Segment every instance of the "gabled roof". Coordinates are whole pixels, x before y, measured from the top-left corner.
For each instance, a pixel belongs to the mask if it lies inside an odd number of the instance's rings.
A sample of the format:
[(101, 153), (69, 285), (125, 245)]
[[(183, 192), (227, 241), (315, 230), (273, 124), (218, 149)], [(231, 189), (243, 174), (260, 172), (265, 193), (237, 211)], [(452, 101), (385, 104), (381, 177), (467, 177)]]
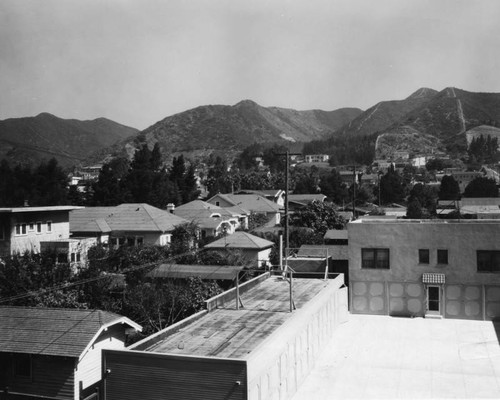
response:
[(249, 211), (254, 212), (272, 212), (276, 213), (280, 211), (280, 207), (275, 203), (269, 200), (263, 196), (255, 194), (218, 194), (213, 197), (209, 201), (218, 196), (234, 206), (237, 206)]
[(70, 232), (98, 232), (121, 231), (154, 232), (168, 232), (173, 230), (176, 225), (188, 222), (188, 221), (167, 211), (159, 209), (144, 203), (127, 203), (114, 207), (87, 207), (83, 209), (75, 210), (70, 213)]
[(192, 202), (186, 203), (175, 208), (174, 212), (180, 210), (223, 210), (222, 208), (213, 204), (200, 200), (193, 200)]
[(230, 266), (208, 265), (191, 265), (169, 264), (161, 264), (153, 269), (153, 270), (146, 275), (150, 278), (181, 279), (191, 277), (199, 277), (206, 280), (233, 280), (244, 267), (245, 266)]
[(127, 318), (113, 313), (95, 310), (39, 308), (0, 306), (0, 352), (20, 353), (71, 357), (78, 358), (93, 342), (102, 331), (116, 324), (126, 324), (130, 327), (140, 331), (142, 329), (139, 325)]
[(288, 201), (293, 202), (304, 204), (306, 205), (314, 201), (316, 201), (323, 202), (326, 198), (326, 196), (322, 194), (289, 194), (288, 197)]
[(231, 235), (226, 236), (204, 246), (204, 248), (213, 249), (229, 248), (236, 249), (250, 249), (261, 250), (266, 249), (272, 247), (274, 243), (265, 239), (252, 235), (246, 232), (238, 231)]

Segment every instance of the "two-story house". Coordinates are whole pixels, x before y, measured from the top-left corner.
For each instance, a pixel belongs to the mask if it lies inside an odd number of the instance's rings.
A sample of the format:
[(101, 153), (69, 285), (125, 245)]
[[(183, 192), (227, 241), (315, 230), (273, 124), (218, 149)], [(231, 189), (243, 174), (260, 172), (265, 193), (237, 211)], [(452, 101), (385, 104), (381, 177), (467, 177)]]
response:
[(73, 206), (55, 206), (33, 207), (0, 208), (0, 256), (9, 256), (17, 253), (21, 254), (27, 251), (32, 251), (38, 254), (41, 250), (41, 242), (53, 241), (67, 239), (70, 237), (69, 213), (74, 210), (82, 209), (81, 207)]

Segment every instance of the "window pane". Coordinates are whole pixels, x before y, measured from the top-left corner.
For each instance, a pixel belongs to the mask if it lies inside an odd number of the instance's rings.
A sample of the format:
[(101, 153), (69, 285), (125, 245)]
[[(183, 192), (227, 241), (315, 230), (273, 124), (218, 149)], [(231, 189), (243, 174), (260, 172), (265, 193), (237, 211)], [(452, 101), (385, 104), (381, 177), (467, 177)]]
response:
[(52, 230), (52, 225), (51, 221), (47, 221), (47, 232), (51, 232)]
[(21, 228), (21, 232), (23, 235), (27, 233), (27, 226), (26, 224), (22, 224)]
[(429, 250), (427, 249), (419, 249), (419, 263), (424, 264), (429, 264)]
[(477, 251), (477, 267), (479, 272), (488, 272), (489, 270), (489, 258), (490, 260), (489, 253), (486, 251)]
[(36, 229), (37, 233), (41, 233), (42, 231), (42, 224), (41, 222), (37, 222), (36, 226), (37, 224)]
[(362, 249), (362, 268), (375, 268), (374, 264), (375, 256), (375, 250), (373, 249)]
[(448, 250), (439, 250), (438, 248), (437, 253), (438, 264), (448, 264)]
[(491, 264), (490, 264), (492, 273), (493, 272), (500, 272), (500, 251), (494, 251), (491, 258)]
[(377, 259), (377, 268), (388, 269), (389, 269), (389, 249), (377, 249), (376, 257)]

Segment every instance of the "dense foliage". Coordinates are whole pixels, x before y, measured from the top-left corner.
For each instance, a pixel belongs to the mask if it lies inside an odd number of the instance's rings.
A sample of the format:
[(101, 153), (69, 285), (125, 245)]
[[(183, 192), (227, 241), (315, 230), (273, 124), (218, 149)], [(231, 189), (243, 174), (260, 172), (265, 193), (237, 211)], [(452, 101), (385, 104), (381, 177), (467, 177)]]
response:
[(471, 163), (497, 163), (500, 159), (500, 153), (498, 150), (498, 140), (496, 137), (480, 135), (479, 137), (473, 138), (468, 148), (467, 152)]
[(146, 203), (159, 208), (165, 208), (168, 203), (181, 204), (196, 199), (199, 194), (194, 173), (194, 165), (186, 166), (185, 161), (182, 155), (174, 159), (171, 168), (167, 171), (161, 163), (162, 158), (158, 143), (156, 143), (152, 151), (145, 145), (135, 153), (134, 158), (127, 169), (127, 162), (122, 159), (113, 160), (102, 167), (98, 180), (92, 185), (92, 189), (86, 204), (93, 206), (111, 206), (123, 203)]
[(459, 200), (461, 196), (460, 189), (458, 182), (450, 175), (446, 175), (442, 178), (438, 196), (440, 200)]
[(23, 206), (27, 201), (30, 206), (37, 206), (60, 205), (68, 204), (68, 179), (62, 168), (58, 164), (57, 160), (54, 158), (47, 162), (42, 162), (35, 168), (18, 165), (12, 168), (6, 160), (0, 161), (0, 207), (18, 207)]
[(344, 229), (346, 222), (343, 217), (338, 214), (336, 207), (333, 203), (314, 201), (308, 205), (292, 214), (290, 218), (290, 225), (293, 226), (311, 228), (317, 233), (322, 236), (330, 229)]
[(464, 191), (464, 197), (480, 198), (483, 197), (498, 197), (499, 192), (495, 180), (484, 177), (478, 177), (470, 182), (466, 187)]

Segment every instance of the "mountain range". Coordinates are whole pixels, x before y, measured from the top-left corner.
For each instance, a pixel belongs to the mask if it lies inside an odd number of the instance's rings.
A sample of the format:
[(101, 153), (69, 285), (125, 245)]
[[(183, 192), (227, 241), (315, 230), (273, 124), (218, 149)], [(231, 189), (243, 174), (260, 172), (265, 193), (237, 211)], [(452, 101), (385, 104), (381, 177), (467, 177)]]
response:
[[(201, 106), (164, 118), (142, 131), (102, 118), (91, 121), (67, 120), (45, 113), (33, 117), (8, 119), (0, 122), (0, 157), (19, 162), (34, 161), (55, 156), (64, 166), (101, 161), (107, 157), (127, 154), (130, 158), (137, 148), (145, 144), (151, 146), (158, 141), (166, 158), (183, 152), (187, 158), (210, 154), (214, 151), (222, 152), (230, 157), (253, 143), (276, 143), (298, 146), (305, 142), (316, 141), (323, 152), (328, 153), (328, 138), (376, 135), (376, 157), (390, 157), (396, 150), (407, 150), (413, 153), (428, 153), (436, 150), (459, 153), (466, 150), (468, 132), (481, 126), (490, 126), (480, 132), (493, 132), (495, 127), (500, 127), (500, 93), (475, 93), (450, 87), (439, 91), (427, 88), (419, 89), (405, 99), (379, 102), (365, 111), (355, 108), (344, 108), (332, 111), (313, 110), (305, 111), (274, 107), (263, 107), (250, 100), (244, 100), (234, 105), (211, 105)], [(320, 144), (324, 139), (325, 147)]]
[(48, 160), (54, 156), (62, 167), (69, 167), (85, 162), (89, 154), (110, 146), (120, 140), (138, 133), (137, 129), (125, 126), (105, 118), (100, 118), (88, 121), (82, 121), (74, 119), (62, 119), (47, 113), (42, 113), (34, 117), (13, 118), (0, 121), (0, 159), (6, 159), (14, 164), (27, 164), (36, 165), (42, 160)]

